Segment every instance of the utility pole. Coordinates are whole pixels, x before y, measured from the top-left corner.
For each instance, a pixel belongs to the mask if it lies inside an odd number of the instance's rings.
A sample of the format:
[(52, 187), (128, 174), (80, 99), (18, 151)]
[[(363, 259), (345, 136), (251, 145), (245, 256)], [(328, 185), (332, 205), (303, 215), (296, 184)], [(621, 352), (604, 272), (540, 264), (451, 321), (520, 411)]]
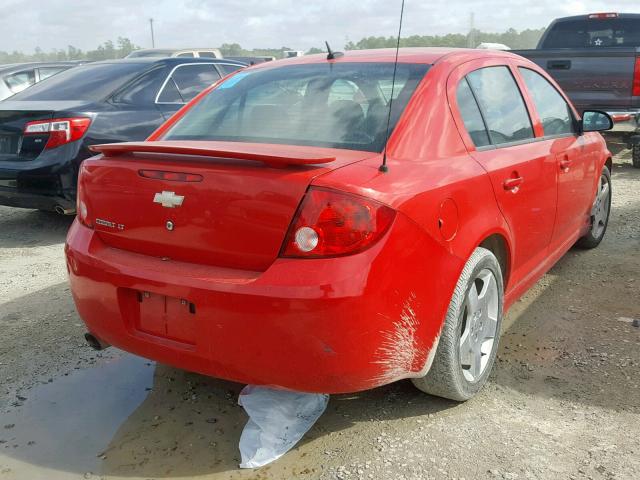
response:
[(468, 44), (468, 48), (474, 48), (476, 47), (475, 42), (475, 18), (474, 11), (470, 13), (469, 25)]
[(149, 18), (150, 28), (151, 34), (152, 48), (155, 48), (155, 43), (153, 25), (153, 18)]

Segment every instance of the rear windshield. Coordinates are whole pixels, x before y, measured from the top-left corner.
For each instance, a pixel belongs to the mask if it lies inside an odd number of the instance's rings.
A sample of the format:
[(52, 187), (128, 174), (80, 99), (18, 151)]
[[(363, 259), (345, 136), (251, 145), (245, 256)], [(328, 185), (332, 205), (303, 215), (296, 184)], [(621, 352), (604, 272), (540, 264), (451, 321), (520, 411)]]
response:
[[(211, 140), (301, 145), (371, 151), (381, 151), (384, 146), (394, 67), (392, 63), (328, 63), (297, 65), (241, 72), (231, 77), (210, 93), (196, 105), (164, 136), (163, 140)], [(394, 127), (419, 82), (428, 70), (429, 64), (398, 64), (392, 106), (390, 129)]]
[(614, 47), (640, 47), (640, 18), (613, 18), (611, 19), (590, 19), (565, 21), (554, 23), (540, 48), (591, 48)]
[(133, 63), (111, 63), (107, 64), (91, 64), (73, 68), (60, 73), (12, 97), (12, 101), (17, 100), (49, 101), (80, 100), (100, 101), (106, 98), (117, 89), (142, 72), (149, 68), (149, 64)]

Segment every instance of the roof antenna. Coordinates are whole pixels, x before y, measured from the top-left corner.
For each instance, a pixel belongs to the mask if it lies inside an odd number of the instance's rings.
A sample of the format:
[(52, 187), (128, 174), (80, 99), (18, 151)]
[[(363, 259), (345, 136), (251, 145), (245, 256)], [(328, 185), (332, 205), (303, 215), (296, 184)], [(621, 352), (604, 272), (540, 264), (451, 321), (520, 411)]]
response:
[(385, 142), (382, 163), (379, 168), (379, 171), (385, 173), (389, 171), (386, 163), (387, 159), (387, 145), (389, 138), (390, 121), (391, 117), (394, 91), (397, 67), (402, 25), (405, 0), (402, 0), (398, 35), (397, 39), (396, 52), (393, 72), (391, 94), (389, 102), (388, 116), (387, 121)]
[(327, 60), (332, 60), (343, 56), (345, 54), (342, 52), (333, 52), (329, 45), (328, 41), (325, 41), (326, 46), (328, 51)]

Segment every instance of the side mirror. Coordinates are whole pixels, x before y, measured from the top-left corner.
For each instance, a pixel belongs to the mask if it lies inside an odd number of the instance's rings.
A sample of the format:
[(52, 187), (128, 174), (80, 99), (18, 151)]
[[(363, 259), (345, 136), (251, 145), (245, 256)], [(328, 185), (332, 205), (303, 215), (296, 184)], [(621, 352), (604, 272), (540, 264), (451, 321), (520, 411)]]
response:
[(613, 128), (613, 120), (607, 113), (595, 110), (587, 110), (583, 112), (581, 123), (581, 132), (605, 131)]

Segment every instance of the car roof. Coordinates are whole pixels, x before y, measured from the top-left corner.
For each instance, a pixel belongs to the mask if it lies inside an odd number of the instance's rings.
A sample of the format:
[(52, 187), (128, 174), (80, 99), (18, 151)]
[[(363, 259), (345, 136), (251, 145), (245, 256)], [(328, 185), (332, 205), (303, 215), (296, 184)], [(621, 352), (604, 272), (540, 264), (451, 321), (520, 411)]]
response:
[(26, 68), (30, 68), (64, 66), (76, 66), (80, 63), (76, 61), (62, 61), (58, 62), (31, 62), (8, 64), (0, 65), (0, 72), (5, 73), (15, 70), (22, 70)]
[(132, 51), (134, 52), (172, 52), (187, 51), (210, 50), (219, 50), (218, 48), (212, 47), (187, 47), (185, 48), (159, 48), (139, 49)]
[(173, 65), (189, 63), (214, 63), (231, 64), (241, 66), (246, 66), (245, 63), (232, 60), (212, 58), (197, 58), (175, 57), (136, 57), (132, 58), (128, 58), (107, 60), (96, 62), (92, 62), (91, 65), (102, 64), (120, 64), (124, 63), (133, 64), (164, 64)]
[[(427, 47), (407, 47), (398, 49), (398, 63), (434, 64), (445, 57), (449, 58), (454, 56), (478, 58), (487, 57), (497, 57), (520, 58), (513, 54), (503, 51), (461, 48)], [(332, 60), (337, 63), (344, 62), (360, 62), (393, 63), (396, 58), (396, 48), (387, 48), (385, 49), (351, 50), (345, 52), (341, 55)], [(263, 68), (275, 68), (286, 65), (322, 63), (327, 61), (327, 53), (295, 57), (269, 62), (261, 63), (251, 67), (252, 69)]]
[(567, 21), (578, 20), (592, 20), (595, 22), (601, 20), (596, 18), (590, 18), (590, 16), (595, 14), (602, 13), (616, 13), (617, 17), (608, 18), (605, 20), (614, 20), (618, 18), (623, 19), (628, 18), (632, 18), (636, 19), (640, 18), (640, 13), (628, 13), (606, 12), (602, 12), (596, 12), (587, 14), (572, 16), (563, 17), (555, 19), (553, 23), (559, 23)]

